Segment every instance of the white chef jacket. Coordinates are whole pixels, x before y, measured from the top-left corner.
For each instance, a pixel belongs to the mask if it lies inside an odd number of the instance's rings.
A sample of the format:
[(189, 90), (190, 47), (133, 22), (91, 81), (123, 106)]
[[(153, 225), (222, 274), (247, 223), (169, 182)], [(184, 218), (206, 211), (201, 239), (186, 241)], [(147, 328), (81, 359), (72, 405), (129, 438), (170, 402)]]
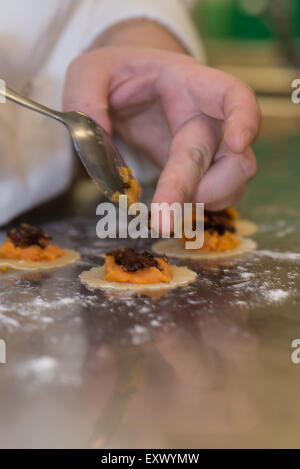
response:
[[(203, 60), (204, 55), (198, 36), (193, 27), (186, 8), (181, 0), (11, 0), (0, 0), (0, 76), (9, 86), (23, 94), (55, 109), (61, 109), (61, 102), (64, 76), (70, 61), (88, 48), (99, 34), (117, 22), (132, 18), (147, 18), (158, 22), (170, 30), (197, 59)], [(57, 195), (67, 187), (72, 178), (73, 154), (69, 136), (64, 126), (57, 122), (7, 101), (5, 104), (0, 104), (0, 226), (21, 213)], [(145, 160), (137, 159), (135, 167), (138, 179), (147, 173)], [(123, 154), (127, 149), (122, 145)]]

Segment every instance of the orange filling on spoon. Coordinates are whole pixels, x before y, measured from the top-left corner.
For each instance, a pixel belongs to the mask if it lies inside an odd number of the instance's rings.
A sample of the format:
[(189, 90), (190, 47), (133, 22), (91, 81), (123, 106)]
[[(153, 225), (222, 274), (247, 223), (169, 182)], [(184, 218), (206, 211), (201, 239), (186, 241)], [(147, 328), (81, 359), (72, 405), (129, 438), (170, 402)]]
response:
[[(140, 194), (141, 190), (139, 184), (135, 178), (134, 177), (131, 169), (127, 167), (119, 167), (119, 172), (124, 184), (125, 192), (127, 199), (128, 205), (132, 205), (130, 204), (137, 202), (139, 199)], [(112, 196), (112, 202), (117, 203), (118, 203), (120, 194), (121, 193), (117, 192)]]
[(51, 238), (48, 234), (41, 229), (24, 223), (22, 223), (19, 227), (13, 229), (8, 232), (8, 238), (0, 248), (0, 258), (20, 260), (33, 262), (42, 261), (53, 261), (62, 256), (65, 251), (58, 246), (53, 244), (50, 244)]
[(105, 255), (105, 272), (103, 278), (106, 281), (123, 283), (144, 284), (165, 283), (169, 283), (173, 276), (167, 257), (154, 257), (147, 251), (141, 254), (137, 253), (131, 249), (123, 248), (122, 249), (118, 249)]

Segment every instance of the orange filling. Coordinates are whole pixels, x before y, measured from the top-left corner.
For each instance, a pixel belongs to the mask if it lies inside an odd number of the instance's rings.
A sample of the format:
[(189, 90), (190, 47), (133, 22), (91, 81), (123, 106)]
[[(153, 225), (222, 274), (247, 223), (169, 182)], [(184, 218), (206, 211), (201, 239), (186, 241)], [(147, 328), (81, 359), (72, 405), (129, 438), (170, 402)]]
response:
[[(140, 188), (139, 184), (135, 178), (134, 177), (131, 169), (126, 167), (119, 167), (119, 172), (121, 177), (123, 181), (126, 186), (125, 193), (127, 197), (128, 206), (129, 205), (138, 201), (139, 200), (140, 192)], [(117, 203), (118, 203), (120, 194), (121, 193), (117, 192), (113, 195), (112, 200), (112, 202)]]
[[(228, 231), (221, 235), (214, 231), (215, 232), (204, 231), (204, 242), (203, 246), (196, 251), (203, 252), (221, 252), (234, 249), (236, 247), (240, 244), (239, 239), (232, 233)], [(182, 241), (187, 242), (191, 241), (194, 239), (189, 239), (183, 236)]]
[(223, 235), (220, 235), (216, 232), (212, 232), (204, 231), (204, 242), (203, 247), (197, 250), (200, 252), (221, 252), (233, 249), (238, 246), (240, 242), (236, 236), (230, 232), (226, 231)]
[[(226, 231), (222, 234), (220, 234), (216, 231), (210, 231), (206, 230), (204, 233), (204, 243), (202, 247), (196, 251), (203, 252), (221, 252), (233, 249), (237, 247), (240, 243), (239, 239), (230, 231)], [(219, 217), (220, 221), (224, 220), (229, 225), (234, 227), (235, 223), (238, 218), (238, 212), (233, 208), (229, 208), (225, 210), (230, 216), (232, 218), (225, 218), (221, 211)], [(192, 215), (192, 221), (195, 222), (196, 220), (196, 212), (194, 211)], [(183, 242), (193, 241), (191, 239), (187, 239), (183, 234)], [(207, 221), (208, 219), (207, 215), (204, 215), (204, 221)]]
[(121, 265), (116, 264), (114, 256), (106, 255), (105, 258), (106, 259), (105, 266), (105, 272), (102, 280), (113, 282), (125, 283), (142, 284), (151, 284), (164, 282), (165, 283), (169, 283), (173, 276), (173, 274), (169, 264), (164, 259), (160, 258), (155, 258), (157, 261), (161, 270), (153, 266), (146, 268), (141, 269), (134, 272), (129, 272), (125, 271)]
[(239, 215), (237, 210), (235, 208), (231, 207), (226, 209), (227, 212), (230, 216), (233, 222), (234, 222), (238, 219)]
[(17, 247), (8, 239), (0, 248), (0, 257), (7, 259), (12, 259), (28, 261), (53, 261), (60, 257), (64, 254), (64, 250), (58, 246), (53, 244), (50, 244), (43, 248), (35, 244), (27, 247)]

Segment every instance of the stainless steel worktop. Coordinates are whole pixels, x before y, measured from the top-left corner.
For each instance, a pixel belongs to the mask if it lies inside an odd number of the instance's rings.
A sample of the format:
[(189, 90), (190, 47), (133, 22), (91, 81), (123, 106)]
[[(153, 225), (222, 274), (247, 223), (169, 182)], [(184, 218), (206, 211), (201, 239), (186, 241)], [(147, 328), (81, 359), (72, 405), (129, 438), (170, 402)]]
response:
[(96, 218), (94, 214), (95, 201), (84, 214), (72, 215), (37, 211), (29, 216), (30, 221), (42, 224), (61, 244), (80, 251), (83, 259), (77, 264), (57, 271), (42, 273), (4, 273), (0, 279), (0, 337), (7, 343), (7, 364), (0, 365), (0, 447), (111, 447), (282, 447), (299, 446), (300, 422), (299, 384), (300, 366), (291, 362), (291, 341), (300, 337), (300, 212), (299, 163), (300, 136), (260, 141), (256, 146), (261, 170), (238, 207), (242, 215), (259, 224), (257, 252), (235, 260), (202, 264), (187, 263), (200, 274), (195, 284), (170, 292), (158, 299), (145, 296), (108, 297), (103, 292), (90, 290), (81, 285), (78, 278), (79, 273), (101, 262), (99, 254), (111, 248), (114, 243), (97, 239), (95, 234)]

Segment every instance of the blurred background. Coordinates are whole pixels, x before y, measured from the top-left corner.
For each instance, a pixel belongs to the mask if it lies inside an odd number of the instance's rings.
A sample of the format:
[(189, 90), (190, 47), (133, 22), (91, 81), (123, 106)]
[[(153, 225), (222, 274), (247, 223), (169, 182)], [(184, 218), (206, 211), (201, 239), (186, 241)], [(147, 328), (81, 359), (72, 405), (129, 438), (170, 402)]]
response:
[(226, 71), (249, 83), (257, 92), (263, 115), (262, 135), (290, 133), (294, 130), (298, 131), (298, 119), (300, 115), (300, 107), (291, 102), (291, 84), (294, 79), (300, 77), (300, 6), (300, 0), (195, 0), (193, 7), (193, 16), (199, 32), (205, 41), (209, 64)]

